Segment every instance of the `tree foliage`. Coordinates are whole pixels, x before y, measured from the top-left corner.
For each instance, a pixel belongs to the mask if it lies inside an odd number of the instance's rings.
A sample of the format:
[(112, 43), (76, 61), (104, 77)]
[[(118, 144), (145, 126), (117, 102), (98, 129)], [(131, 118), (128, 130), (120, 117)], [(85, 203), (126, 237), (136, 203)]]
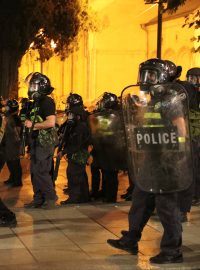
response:
[[(53, 51), (56, 53), (64, 56), (68, 50), (71, 51), (73, 46), (73, 42), (77, 42), (77, 37), (79, 32), (93, 26), (91, 18), (90, 18), (86, 4), (81, 5), (78, 0), (15, 0), (17, 1), (9, 0), (0, 0), (0, 26), (1, 36), (3, 33), (3, 38), (0, 44), (0, 48), (4, 48), (8, 46), (20, 49), (20, 51), (26, 51), (29, 47), (31, 43), (33, 44), (32, 49), (37, 49), (41, 51), (53, 49), (50, 46), (52, 40), (55, 42), (56, 46)], [(47, 56), (51, 54), (46, 53)]]
[[(144, 0), (146, 4), (153, 4), (160, 3), (162, 8), (162, 12), (166, 12), (167, 11), (170, 13), (176, 12), (177, 10), (180, 6), (185, 4), (187, 0)], [(198, 29), (200, 28), (200, 10), (196, 10), (196, 11), (189, 15), (185, 17), (185, 22), (183, 26), (183, 27), (187, 27), (191, 28)], [(194, 41), (198, 44), (200, 43), (200, 37), (199, 35), (197, 36), (193, 36), (190, 41)], [(192, 48), (192, 52), (196, 53), (199, 52), (200, 52), (200, 45), (197, 45), (197, 46)]]
[(77, 46), (79, 33), (86, 30), (91, 29), (95, 30), (95, 26), (93, 22), (92, 17), (85, 0), (0, 0), (0, 72), (0, 95), (8, 96), (8, 95), (14, 88), (17, 92), (17, 83), (18, 69), (23, 56), (29, 48), (38, 50), (42, 61), (49, 59), (53, 54), (60, 55), (62, 59), (66, 58)]
[[(200, 28), (200, 10), (197, 10), (195, 11), (191, 14), (185, 17), (185, 25), (184, 23), (183, 27), (187, 27), (191, 28), (198, 29)], [(196, 53), (200, 52), (200, 45), (198, 45), (200, 42), (200, 35), (196, 35), (191, 38), (191, 42), (192, 41), (196, 42), (197, 45), (192, 48), (192, 52)]]
[(47, 60), (53, 55), (55, 54), (60, 56), (62, 60), (66, 58), (71, 52), (77, 48), (79, 34), (89, 29), (96, 30), (96, 26), (88, 9), (87, 5), (84, 3), (81, 5), (78, 0), (52, 1), (43, 0), (38, 6), (39, 10), (43, 10), (45, 13), (46, 6), (49, 5), (48, 13), (47, 11), (43, 17), (43, 12), (40, 11), (40, 16), (36, 18), (38, 18), (41, 24), (39, 30), (33, 39), (33, 45), (30, 49), (36, 49), (39, 51), (40, 55), (42, 61)]
[(177, 10), (180, 6), (185, 4), (186, 0), (144, 0), (146, 4), (153, 4), (160, 3), (162, 7), (162, 11), (164, 12), (167, 11), (173, 13), (171, 12), (176, 12)]

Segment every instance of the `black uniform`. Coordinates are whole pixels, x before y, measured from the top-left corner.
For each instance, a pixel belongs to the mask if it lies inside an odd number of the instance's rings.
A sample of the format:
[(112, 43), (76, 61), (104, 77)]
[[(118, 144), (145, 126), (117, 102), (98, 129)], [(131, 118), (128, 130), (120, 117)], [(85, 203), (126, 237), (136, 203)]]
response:
[[(161, 194), (163, 193), (154, 194), (143, 191), (137, 184), (137, 181), (133, 193), (133, 202), (128, 215), (129, 221), (129, 231), (123, 235), (123, 237), (119, 240), (115, 240), (109, 239), (108, 242), (112, 246), (130, 251), (132, 253), (136, 254), (138, 249), (137, 243), (141, 238), (142, 232), (144, 227), (153, 213), (155, 206), (164, 230), (160, 246), (161, 252), (165, 256), (169, 256), (169, 261), (172, 262), (170, 258), (176, 259), (182, 261), (182, 253), (181, 249), (182, 243), (182, 228), (180, 220), (180, 212), (178, 202), (178, 192), (168, 193)], [(138, 174), (136, 179), (145, 179), (146, 182), (152, 182), (152, 173), (156, 178), (156, 173), (160, 175), (160, 179), (163, 183), (163, 179), (160, 173), (162, 172), (164, 168), (160, 167), (161, 153), (159, 152), (149, 152), (146, 156), (144, 163), (143, 161), (144, 166), (140, 169), (140, 173)], [(177, 103), (173, 106), (169, 104), (160, 111), (155, 107), (159, 104), (153, 99), (152, 108), (154, 112), (161, 114), (161, 118), (170, 123), (179, 117), (183, 117), (183, 110), (181, 104)], [(171, 178), (173, 181), (173, 174), (176, 173), (176, 164), (173, 168), (166, 163), (167, 175), (170, 171)], [(176, 155), (171, 154), (170, 159), (175, 158), (176, 160)], [(149, 173), (149, 180), (148, 178)]]
[(109, 170), (101, 169), (102, 173), (103, 193), (103, 201), (107, 203), (114, 203), (117, 201), (118, 183), (118, 170)]
[[(181, 238), (181, 226), (179, 217), (178, 200), (178, 193), (164, 194), (156, 194), (154, 195), (146, 193), (142, 191), (138, 188), (137, 189), (133, 192), (134, 202), (129, 213), (129, 219), (130, 233), (136, 230), (142, 232), (141, 227), (139, 230), (139, 223), (145, 225), (150, 217), (151, 211), (142, 211), (146, 208), (141, 205), (146, 201), (149, 205), (149, 209), (153, 210), (155, 204), (157, 211), (158, 215), (164, 228), (164, 234), (161, 243), (161, 252), (172, 255), (176, 253), (182, 252), (180, 250), (182, 241)], [(161, 111), (160, 110), (161, 116), (166, 121), (172, 122), (174, 118), (182, 117), (182, 107), (178, 109), (178, 103), (174, 106), (169, 106)], [(162, 158), (161, 153), (153, 153), (154, 157), (149, 157), (152, 163), (150, 167), (155, 169), (159, 166), (159, 162)], [(141, 174), (147, 173), (149, 163), (148, 160), (148, 154), (147, 159), (144, 163), (144, 167)], [(173, 172), (172, 168), (165, 168), (171, 171), (172, 179), (173, 177)], [(154, 108), (157, 106), (157, 101), (153, 104)], [(139, 210), (139, 218), (137, 214)], [(140, 196), (143, 197), (141, 200)], [(174, 172), (176, 169), (174, 167)], [(175, 157), (175, 154), (172, 155)]]
[[(76, 120), (73, 125), (73, 127), (70, 127), (70, 132), (66, 132), (66, 136), (64, 146), (63, 154), (67, 154), (68, 164), (66, 174), (67, 172), (68, 186), (68, 191), (69, 199), (65, 201), (61, 202), (61, 204), (74, 203), (83, 203), (89, 201), (89, 195), (88, 178), (86, 172), (87, 153), (88, 147), (90, 143), (90, 133), (87, 125), (85, 121), (80, 120)], [(82, 156), (81, 158), (82, 153), (86, 154), (86, 157)], [(79, 162), (79, 160), (80, 159), (83, 161)]]
[(18, 115), (16, 114), (8, 114), (7, 118), (7, 122), (5, 128), (5, 132), (2, 143), (4, 147), (5, 151), (6, 162), (10, 173), (9, 179), (8, 183), (12, 186), (22, 186), (22, 170), (20, 162), (20, 156), (21, 138), (21, 134), (20, 136), (22, 126), (21, 121)]
[(0, 114), (0, 172), (3, 167), (5, 163), (5, 148), (2, 143), (2, 141), (4, 134), (4, 127), (2, 125), (2, 120), (3, 122), (2, 117)]
[(200, 204), (200, 130), (199, 126), (200, 118), (200, 92), (199, 92), (197, 87), (190, 85), (189, 101), (190, 113), (189, 117), (190, 122), (190, 126), (192, 141), (193, 155), (194, 177), (193, 188), (191, 193), (190, 191), (190, 195), (194, 201), (194, 204)]
[(189, 188), (186, 190), (179, 193), (179, 201), (181, 213), (182, 222), (188, 221), (187, 220), (187, 213), (190, 212), (193, 199), (199, 202), (200, 198), (200, 153), (199, 149), (200, 137), (200, 129), (195, 127), (199, 125), (198, 119), (200, 119), (200, 106), (199, 108), (200, 100), (200, 94), (195, 87), (191, 84), (187, 82), (181, 81), (177, 81), (182, 85), (183, 85), (187, 92), (189, 101), (189, 107), (190, 111), (189, 116), (191, 140), (193, 159), (193, 181)]
[[(32, 132), (32, 137), (30, 149), (31, 161), (31, 179), (33, 188), (34, 196), (34, 201), (35, 205), (40, 205), (44, 203), (44, 201), (56, 201), (57, 197), (50, 173), (52, 165), (52, 160), (54, 152), (54, 145), (42, 145), (39, 139), (39, 131), (37, 130)], [(55, 104), (52, 98), (46, 96), (42, 96), (37, 102), (35, 106), (37, 111), (35, 121), (36, 121), (38, 115), (45, 121), (46, 117), (53, 115), (55, 115)]]
[(180, 221), (180, 214), (178, 206), (178, 193), (160, 194), (155, 194), (157, 195), (150, 194), (141, 190), (136, 186), (133, 192), (134, 201), (129, 212), (129, 231), (128, 240), (132, 243), (137, 243), (141, 238), (142, 232), (144, 227), (153, 213), (155, 207), (156, 207), (158, 215), (164, 229), (164, 233), (161, 242), (160, 246), (161, 252), (172, 256), (181, 254), (182, 236), (182, 229)]
[[(114, 94), (105, 92), (99, 104), (99, 108), (92, 113), (89, 118), (92, 137), (92, 143), (94, 147), (93, 152), (93, 158), (94, 158), (91, 171), (92, 173), (92, 190), (91, 195), (94, 199), (99, 197), (99, 190), (100, 176), (102, 176), (102, 193), (104, 202), (113, 203), (117, 201), (118, 183), (118, 170), (127, 168), (126, 153), (124, 129), (123, 130), (121, 116), (122, 118), (122, 113), (118, 104), (117, 98)], [(101, 170), (101, 175), (99, 171), (99, 170)]]
[[(7, 207), (0, 198), (0, 227), (15, 226), (17, 223), (15, 214), (10, 210)], [(5, 150), (3, 146), (0, 141), (0, 173), (5, 163)], [(0, 114), (0, 127), (2, 127), (2, 118)]]
[[(92, 157), (93, 157), (93, 161), (91, 165), (91, 191), (90, 196), (92, 200), (96, 200), (100, 198), (105, 196), (105, 183), (103, 181), (102, 172), (101, 170), (96, 163), (95, 152), (96, 152), (94, 148), (91, 153)], [(102, 178), (102, 182), (101, 180)]]

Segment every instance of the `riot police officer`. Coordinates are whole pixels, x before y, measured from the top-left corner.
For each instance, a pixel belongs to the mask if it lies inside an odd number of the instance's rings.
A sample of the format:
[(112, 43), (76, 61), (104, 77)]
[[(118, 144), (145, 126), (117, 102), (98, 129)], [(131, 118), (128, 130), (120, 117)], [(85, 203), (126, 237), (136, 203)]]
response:
[[(74, 109), (80, 111), (81, 115), (81, 121), (86, 123), (88, 125), (87, 119), (89, 114), (85, 109), (83, 102), (82, 96), (76, 93), (69, 93), (71, 94), (67, 97), (66, 102), (65, 114), (69, 116), (69, 112)], [(58, 152), (59, 152), (63, 149), (66, 139), (71, 131), (73, 125), (71, 125), (71, 124), (73, 120), (67, 119), (59, 128), (58, 132), (59, 138)], [(68, 187), (67, 187), (63, 189), (64, 194), (68, 194)], [(57, 161), (59, 161), (59, 156), (57, 156)], [(55, 166), (55, 170), (58, 170), (57, 166)]]
[(95, 109), (89, 117), (90, 126), (92, 135), (92, 140), (94, 148), (92, 154), (94, 159), (91, 166), (92, 178), (92, 195), (95, 199), (99, 197), (99, 186), (100, 178), (98, 172), (99, 169), (101, 169), (102, 179), (102, 193), (104, 202), (113, 203), (117, 202), (118, 182), (118, 172), (120, 169), (125, 170), (127, 167), (125, 145), (125, 141), (124, 130), (122, 126), (122, 119), (121, 110), (117, 96), (115, 94), (108, 92), (104, 92), (97, 103)]
[(4, 115), (5, 113), (6, 120), (5, 131), (2, 143), (4, 147), (5, 151), (6, 163), (8, 167), (10, 174), (9, 179), (3, 182), (5, 183), (5, 184), (10, 186), (11, 187), (18, 187), (22, 186), (22, 168), (20, 162), (20, 153), (21, 139), (21, 135), (22, 125), (19, 117), (18, 114), (19, 105), (17, 100), (15, 99), (9, 99), (6, 103), (5, 110)]
[[(94, 148), (92, 152), (93, 158), (93, 163), (91, 164), (92, 184), (91, 197), (95, 199), (102, 197), (104, 202), (110, 203), (118, 201), (117, 200), (118, 184), (118, 171), (116, 168), (110, 169), (112, 168), (105, 168), (104, 166), (100, 168), (97, 161), (97, 157), (94, 155), (98, 154)], [(107, 111), (107, 112), (115, 110), (119, 110), (119, 104), (117, 96), (115, 94), (108, 92), (104, 92), (102, 96), (97, 103), (95, 111), (98, 112), (103, 112)], [(100, 191), (100, 183), (102, 177), (102, 188)]]
[[(178, 202), (178, 191), (187, 188), (191, 183), (192, 174), (191, 169), (191, 155), (189, 147), (189, 142), (185, 140), (188, 135), (188, 128), (185, 111), (186, 102), (182, 102), (187, 98), (185, 92), (180, 85), (168, 82), (174, 81), (177, 71), (175, 64), (171, 62), (158, 59), (149, 59), (140, 65), (139, 76), (140, 89), (136, 93), (140, 93), (140, 96), (129, 94), (127, 100), (132, 99), (132, 107), (127, 103), (125, 97), (125, 104), (124, 108), (128, 112), (125, 120), (127, 137), (135, 168), (136, 166), (136, 186), (133, 193), (134, 201), (129, 212), (129, 231), (122, 231), (123, 236), (119, 240), (109, 239), (107, 242), (113, 247), (128, 251), (133, 254), (137, 254), (138, 250), (138, 242), (141, 238), (142, 232), (144, 227), (148, 221), (155, 207), (156, 209), (164, 230), (160, 246), (161, 252), (154, 257), (150, 258), (150, 262), (159, 264), (170, 263), (181, 263), (183, 260), (181, 246), (182, 248), (182, 228), (180, 218), (180, 212)], [(134, 114), (129, 113), (135, 107)]]
[[(17, 223), (16, 216), (3, 202), (0, 197), (0, 227), (15, 227)], [(1, 143), (4, 136), (6, 123), (4, 117), (3, 112), (5, 112), (4, 107), (6, 104), (3, 99), (4, 98), (0, 98), (0, 173), (5, 163), (5, 151), (4, 147)]]
[(189, 88), (188, 94), (190, 98), (189, 100), (190, 112), (189, 116), (190, 124), (190, 128), (192, 140), (193, 153), (194, 175), (193, 194), (193, 198), (192, 205), (196, 206), (200, 205), (200, 130), (199, 126), (200, 120), (200, 68), (196, 67), (188, 70), (186, 76), (187, 80), (191, 85), (190, 90)]
[(5, 128), (5, 117), (3, 113), (4, 108), (3, 99), (4, 98), (0, 97), (0, 172), (3, 167), (5, 163), (5, 154), (4, 150), (5, 150), (3, 145), (2, 142), (4, 136)]
[[(79, 108), (81, 109), (82, 121), (85, 121), (87, 123), (88, 112), (85, 109), (84, 104), (83, 106), (83, 101), (82, 97), (78, 94), (74, 93), (70, 93), (66, 100), (66, 106), (65, 111), (66, 115), (68, 113), (70, 109), (75, 108)], [(68, 123), (67, 119), (59, 128), (58, 133), (60, 138), (62, 138), (63, 133), (65, 129), (67, 123)]]
[(83, 109), (84, 109), (82, 96), (78, 95), (80, 94), (74, 93), (70, 93), (68, 97), (67, 96), (66, 105), (66, 110), (67, 110), (73, 107), (77, 106)]
[(31, 179), (34, 193), (33, 197), (33, 201), (29, 203), (24, 205), (24, 207), (29, 208), (36, 208), (41, 207), (45, 209), (50, 209), (55, 207), (57, 198), (56, 192), (54, 187), (50, 173), (55, 146), (57, 143), (57, 133), (55, 129), (55, 104), (52, 98), (49, 96), (52, 92), (54, 88), (51, 85), (49, 78), (43, 74), (35, 72), (28, 75), (26, 79), (28, 86), (28, 93), (29, 99), (34, 101), (33, 108), (30, 115), (30, 119), (25, 120), (25, 126), (30, 129), (31, 137), (30, 147), (31, 167)]
[(71, 94), (67, 97), (66, 106), (66, 111), (70, 110), (72, 108), (77, 107), (81, 109), (82, 110), (81, 114), (82, 112), (82, 121), (85, 121), (87, 123), (88, 114), (89, 114), (86, 110), (84, 105), (83, 102), (82, 96), (78, 95), (80, 94), (74, 93), (69, 93)]
[[(179, 201), (181, 217), (181, 222), (188, 222), (188, 215), (187, 215), (190, 211), (192, 205), (199, 205), (199, 196), (200, 192), (199, 181), (199, 155), (198, 138), (200, 133), (199, 128), (199, 118), (200, 120), (199, 111), (199, 101), (200, 101), (199, 97), (198, 86), (193, 84), (192, 83), (192, 77), (193, 69), (190, 69), (187, 73), (187, 81), (182, 81), (178, 79), (177, 82), (182, 85), (185, 89), (187, 93), (188, 97), (189, 109), (189, 121), (191, 140), (192, 149), (193, 173), (193, 179), (192, 183), (186, 190), (179, 192)], [(197, 67), (194, 70), (197, 77), (196, 70), (197, 72)], [(193, 81), (198, 83), (198, 78)], [(182, 69), (180, 72), (181, 76)]]
[(88, 179), (86, 171), (86, 166), (89, 155), (88, 148), (91, 143), (89, 128), (84, 118), (85, 114), (83, 107), (77, 106), (71, 106), (67, 111), (67, 120), (65, 124), (66, 126), (66, 131), (63, 136), (64, 136), (64, 142), (63, 147), (57, 155), (61, 157), (65, 155), (67, 156), (68, 165), (66, 175), (67, 173), (68, 185), (68, 192), (69, 198), (63, 201), (61, 201), (61, 205), (66, 205), (74, 203), (85, 203), (89, 201), (89, 190)]
[(186, 75), (187, 79), (187, 81), (194, 85), (199, 91), (200, 83), (200, 69), (199, 67), (195, 67), (193, 68), (192, 68), (188, 70)]

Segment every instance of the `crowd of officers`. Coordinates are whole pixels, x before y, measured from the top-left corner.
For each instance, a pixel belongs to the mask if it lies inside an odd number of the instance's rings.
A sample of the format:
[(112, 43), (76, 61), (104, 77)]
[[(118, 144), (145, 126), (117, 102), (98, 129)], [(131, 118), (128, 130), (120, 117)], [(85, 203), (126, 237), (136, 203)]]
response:
[[(9, 178), (5, 180), (4, 184), (10, 187), (19, 187), (23, 186), (20, 158), (27, 152), (31, 159), (30, 174), (33, 191), (33, 200), (23, 206), (27, 208), (34, 208), (53, 209), (57, 207), (57, 197), (55, 185), (61, 158), (65, 157), (67, 161), (66, 180), (67, 188), (62, 189), (68, 196), (66, 200), (61, 201), (61, 205), (87, 202), (101, 199), (109, 204), (117, 202), (118, 180), (119, 170), (128, 173), (129, 185), (126, 193), (120, 197), (133, 202), (129, 214), (129, 231), (122, 231), (122, 237), (118, 240), (109, 239), (107, 243), (116, 248), (125, 250), (133, 254), (137, 254), (139, 241), (144, 227), (156, 208), (164, 228), (164, 234), (161, 244), (161, 253), (151, 259), (151, 263), (182, 262), (181, 242), (181, 222), (187, 221), (187, 214), (190, 210), (192, 205), (200, 205), (200, 122), (200, 68), (193, 68), (187, 71), (187, 81), (183, 82), (179, 80), (182, 68), (167, 60), (149, 59), (140, 65), (138, 83), (146, 86), (159, 83), (174, 82), (180, 83), (185, 89), (188, 95), (190, 115), (190, 128), (193, 158), (194, 178), (189, 188), (177, 194), (173, 193), (168, 196), (149, 194), (139, 189), (137, 185), (137, 181), (126, 160), (126, 148), (121, 152), (115, 152), (117, 142), (121, 145), (126, 145), (125, 135), (121, 136), (124, 131), (122, 125), (122, 111), (120, 100), (114, 93), (104, 92), (97, 102), (92, 112), (88, 112), (84, 106), (82, 98), (79, 94), (70, 94), (67, 99), (65, 113), (67, 117), (65, 122), (59, 127), (56, 123), (56, 110), (54, 101), (50, 96), (54, 89), (48, 77), (38, 72), (30, 73), (26, 79), (28, 86), (28, 98), (21, 98), (21, 109), (18, 101), (14, 99), (5, 100), (1, 97), (0, 106), (0, 171), (6, 162), (9, 172)], [(6, 207), (0, 199), (0, 226), (15, 226), (17, 222), (15, 214)], [(91, 189), (89, 192), (88, 177), (86, 171), (86, 165), (90, 165), (92, 178)], [(170, 205), (169, 214), (162, 212), (166, 205)], [(110, 127), (110, 121), (115, 128)], [(56, 153), (56, 162), (53, 161)], [(113, 147), (112, 152), (108, 147)], [(173, 225), (169, 226), (169, 220)]]

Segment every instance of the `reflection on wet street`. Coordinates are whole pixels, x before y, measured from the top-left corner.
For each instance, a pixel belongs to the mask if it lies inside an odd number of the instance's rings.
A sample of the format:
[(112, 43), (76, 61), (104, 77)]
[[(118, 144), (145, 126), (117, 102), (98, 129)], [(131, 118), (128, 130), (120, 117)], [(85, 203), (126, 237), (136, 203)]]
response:
[[(153, 216), (143, 232), (142, 239), (139, 244), (139, 252), (138, 256), (130, 255), (124, 251), (114, 249), (105, 242), (110, 238), (115, 239), (121, 236), (120, 231), (126, 229), (128, 225), (127, 216), (131, 202), (125, 202), (120, 199), (120, 195), (125, 192), (128, 184), (127, 175), (122, 172), (119, 175), (119, 186), (118, 203), (114, 204), (107, 204), (100, 202), (94, 202), (87, 204), (63, 206), (53, 210), (33, 209), (25, 210), (22, 205), (32, 200), (32, 190), (29, 173), (29, 159), (22, 159), (23, 171), (23, 187), (11, 188), (7, 187), (2, 182), (8, 178), (8, 172), (6, 166), (0, 174), (0, 180), (1, 196), (4, 202), (16, 213), (18, 224), (16, 228), (0, 228), (0, 269), (5, 270), (35, 270), (39, 269), (46, 270), (62, 270), (66, 269), (73, 270), (106, 270), (163, 269), (200, 269), (200, 207), (193, 207), (189, 217), (189, 221), (183, 224), (183, 247), (184, 263), (158, 266), (149, 264), (149, 257), (156, 255), (159, 251), (160, 238), (162, 233), (162, 228), (157, 216)], [(56, 184), (59, 201), (66, 199), (66, 195), (64, 195), (62, 190), (67, 183), (65, 176), (66, 162), (62, 160), (58, 178)], [(90, 177), (90, 172), (88, 167), (88, 173)]]

